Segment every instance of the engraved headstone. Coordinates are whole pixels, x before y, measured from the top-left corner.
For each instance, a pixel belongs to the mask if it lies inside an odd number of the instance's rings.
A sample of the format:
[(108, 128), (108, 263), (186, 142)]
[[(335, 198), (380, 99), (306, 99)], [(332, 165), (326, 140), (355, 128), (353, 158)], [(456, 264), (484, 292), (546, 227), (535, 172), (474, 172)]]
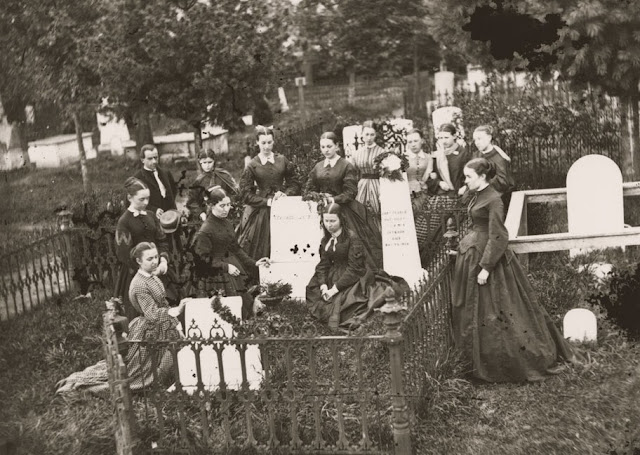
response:
[[(601, 234), (611, 232), (621, 232), (624, 228), (624, 216), (622, 174), (615, 162), (606, 156), (593, 154), (585, 156), (577, 160), (568, 171), (566, 182), (567, 194), (568, 229), (570, 234)], [(572, 257), (589, 252), (592, 249), (580, 248), (574, 248), (569, 252)]]
[[(222, 348), (221, 364), (213, 345), (201, 345), (202, 349), (199, 354), (201, 377), (205, 389), (211, 391), (220, 389), (221, 375), (222, 370), (227, 389), (240, 390), (245, 379), (250, 389), (255, 390), (259, 388), (263, 377), (263, 373), (259, 348), (254, 344), (247, 344), (244, 356), (246, 378), (244, 377), (240, 352), (235, 344), (228, 344)], [(205, 339), (222, 337), (230, 338), (235, 334), (232, 325), (217, 314), (211, 307), (211, 298), (200, 298), (188, 301), (185, 307), (185, 333), (187, 337), (201, 337)], [(178, 362), (179, 380), (186, 392), (191, 394), (197, 391), (198, 377), (196, 359), (196, 354), (190, 345), (182, 348), (178, 353)], [(227, 297), (221, 299), (222, 305), (226, 306), (236, 318), (242, 320), (242, 297)]]
[(317, 211), (317, 203), (312, 201), (302, 201), (301, 196), (292, 196), (279, 199), (273, 202), (271, 209), (270, 227), (271, 231), (271, 267), (260, 267), (260, 282), (272, 282), (281, 281), (292, 285), (292, 293), (291, 298), (304, 300), (306, 287), (315, 270), (315, 266), (319, 261), (319, 246), (323, 233), (320, 223), (320, 216)]
[(571, 341), (588, 342), (597, 342), (597, 319), (593, 312), (587, 309), (578, 308), (568, 311), (563, 320), (563, 333), (565, 338)]
[(423, 277), (426, 272), (421, 267), (420, 259), (414, 221), (408, 182), (406, 175), (404, 173), (404, 179), (400, 181), (392, 181), (386, 178), (380, 178), (380, 185), (381, 223), (383, 250), (383, 268), (388, 274), (404, 278), (411, 287), (417, 284)]

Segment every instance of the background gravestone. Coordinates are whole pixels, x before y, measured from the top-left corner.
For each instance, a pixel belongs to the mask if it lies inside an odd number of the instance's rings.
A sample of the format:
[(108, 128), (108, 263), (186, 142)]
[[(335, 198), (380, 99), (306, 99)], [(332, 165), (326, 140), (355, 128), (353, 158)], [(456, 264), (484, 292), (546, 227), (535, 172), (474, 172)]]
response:
[[(568, 229), (570, 234), (601, 234), (609, 232), (621, 232), (624, 228), (624, 220), (622, 174), (616, 163), (609, 158), (602, 155), (587, 155), (577, 160), (568, 171), (566, 182), (567, 192)], [(575, 248), (570, 250), (571, 257), (581, 254), (585, 254), (593, 249)]]
[(291, 284), (293, 288), (291, 298), (305, 300), (306, 286), (315, 272), (315, 267), (319, 260), (319, 248), (323, 233), (320, 223), (320, 216), (317, 211), (317, 202), (303, 201), (301, 196), (289, 196), (273, 202), (271, 209), (270, 227), (271, 231), (271, 267), (260, 267), (260, 282), (275, 282), (279, 280)]
[(588, 309), (578, 308), (568, 311), (563, 320), (563, 333), (565, 338), (571, 341), (588, 342), (597, 342), (597, 322), (595, 314)]
[[(185, 307), (185, 333), (188, 337), (195, 335), (188, 330), (194, 320), (200, 332), (196, 335), (201, 335), (204, 339), (209, 339), (211, 329), (216, 321), (224, 331), (224, 337), (230, 338), (234, 332), (231, 324), (223, 320), (211, 307), (211, 298), (200, 298), (188, 301)], [(241, 357), (234, 345), (226, 345), (222, 353), (222, 362), (224, 370), (224, 376), (227, 387), (232, 390), (240, 390), (242, 385), (242, 379)], [(178, 353), (178, 366), (180, 382), (187, 393), (191, 394), (196, 391), (197, 381), (195, 353), (190, 346), (185, 346)], [(212, 345), (205, 345), (200, 353), (202, 379), (206, 390), (218, 390), (220, 381), (218, 357)], [(246, 374), (250, 389), (254, 390), (259, 389), (263, 374), (258, 346), (249, 344), (245, 353)], [(221, 299), (221, 303), (230, 309), (231, 313), (238, 319), (242, 319), (242, 297), (227, 297)], [(214, 331), (213, 336), (223, 336), (222, 332)]]
[(352, 125), (343, 128), (342, 134), (343, 146), (346, 159), (353, 155), (353, 153), (356, 149), (356, 137), (358, 142), (358, 146), (360, 147), (362, 126), (360, 125)]

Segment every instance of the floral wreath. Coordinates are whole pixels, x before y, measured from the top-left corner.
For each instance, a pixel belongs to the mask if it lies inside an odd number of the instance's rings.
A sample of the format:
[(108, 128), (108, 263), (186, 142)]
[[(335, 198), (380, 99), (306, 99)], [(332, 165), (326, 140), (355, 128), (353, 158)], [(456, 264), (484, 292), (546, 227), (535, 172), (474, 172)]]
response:
[(324, 209), (327, 204), (327, 197), (326, 193), (323, 193), (311, 191), (305, 193), (302, 198), (303, 201), (311, 201), (317, 203), (317, 211), (321, 216), (324, 212)]
[(392, 151), (387, 151), (377, 156), (374, 161), (374, 172), (383, 178), (386, 178), (392, 181), (404, 181), (403, 174), (409, 166), (408, 158), (403, 154)]

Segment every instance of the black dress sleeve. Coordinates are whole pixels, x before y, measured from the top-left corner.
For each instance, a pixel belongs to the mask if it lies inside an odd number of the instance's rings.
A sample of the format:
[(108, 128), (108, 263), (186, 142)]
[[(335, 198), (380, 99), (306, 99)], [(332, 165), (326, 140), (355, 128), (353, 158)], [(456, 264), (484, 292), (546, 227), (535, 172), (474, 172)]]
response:
[(189, 189), (189, 194), (188, 199), (186, 204), (189, 211), (193, 217), (199, 218), (204, 211), (204, 196), (206, 189), (203, 185), (202, 179), (202, 175), (198, 176), (192, 184)]
[(257, 195), (257, 187), (255, 183), (255, 175), (252, 167), (250, 164), (245, 170), (242, 175), (240, 183), (240, 199), (242, 203), (255, 207), (267, 207), (269, 198)]
[(334, 202), (341, 204), (349, 202), (355, 199), (357, 195), (358, 174), (356, 170), (352, 164), (346, 161), (346, 167), (343, 178), (342, 183), (342, 193), (338, 194), (334, 197)]
[(363, 245), (360, 239), (354, 236), (350, 236), (349, 240), (350, 244), (349, 247), (347, 268), (335, 284), (336, 288), (340, 291), (348, 288), (357, 282), (366, 273), (364, 249)]
[(487, 271), (492, 271), (502, 256), (504, 255), (507, 248), (509, 239), (508, 232), (503, 221), (503, 201), (499, 198), (495, 198), (488, 204), (487, 208), (489, 212), (488, 240), (480, 261), (480, 266)]
[(153, 214), (149, 214), (155, 224), (155, 235), (154, 242), (158, 250), (160, 257), (164, 257), (168, 261), (169, 259), (170, 247), (168, 238), (163, 229), (158, 218)]
[(317, 164), (309, 173), (308, 178), (303, 191), (302, 195), (303, 199), (307, 199), (310, 193), (318, 192), (318, 189), (316, 175), (316, 168)]
[(116, 255), (120, 262), (127, 265), (131, 265), (130, 251), (133, 246), (133, 236), (128, 223), (127, 215), (126, 213), (120, 217), (117, 224), (115, 233)]
[(320, 285), (327, 284), (327, 273), (330, 267), (330, 262), (325, 252), (325, 247), (327, 242), (327, 238), (323, 238), (320, 244), (319, 251), (320, 256), (320, 260), (316, 266), (316, 276)]

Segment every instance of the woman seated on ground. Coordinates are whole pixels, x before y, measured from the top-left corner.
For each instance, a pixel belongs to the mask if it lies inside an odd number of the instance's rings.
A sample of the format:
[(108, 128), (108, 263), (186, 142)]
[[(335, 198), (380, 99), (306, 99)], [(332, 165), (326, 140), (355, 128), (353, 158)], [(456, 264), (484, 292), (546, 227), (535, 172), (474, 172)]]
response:
[(228, 171), (216, 166), (215, 153), (210, 149), (206, 149), (199, 154), (198, 158), (202, 173), (198, 175), (190, 187), (188, 200), (186, 204), (192, 218), (206, 220), (206, 190), (216, 185), (220, 186), (230, 195), (235, 196), (238, 192), (238, 185), (233, 177)]
[(496, 165), (484, 158), (477, 158), (468, 162), (464, 169), (465, 181), (468, 187), (475, 195), (468, 208), (473, 224), (471, 230), (460, 242), (455, 268), (452, 290), (452, 320), (454, 340), (457, 347), (462, 350), (474, 376), (485, 381), (502, 382), (536, 381), (559, 370), (553, 367), (559, 359), (575, 361), (576, 356), (571, 347), (554, 325), (546, 310), (540, 305), (526, 274), (512, 251), (507, 248), (509, 237), (503, 222), (503, 205), (500, 194), (489, 182), (496, 174)]
[(320, 149), (325, 159), (318, 162), (309, 174), (303, 195), (303, 199), (314, 199), (314, 195), (321, 197), (323, 202), (327, 205), (334, 202), (340, 205), (345, 218), (351, 228), (363, 242), (365, 248), (374, 262), (370, 265), (377, 267), (382, 267), (382, 247), (381, 234), (364, 205), (355, 200), (357, 194), (358, 180), (357, 172), (352, 164), (338, 154), (339, 147), (336, 135), (332, 132), (324, 132), (320, 138)]
[(390, 286), (399, 295), (410, 290), (409, 286), (402, 278), (392, 277), (380, 270), (367, 267), (366, 252), (360, 239), (347, 225), (341, 206), (336, 203), (331, 203), (323, 209), (322, 222), (324, 234), (320, 247), (320, 261), (317, 265), (315, 273), (306, 288), (306, 300), (312, 314), (322, 322), (327, 322), (332, 329), (356, 327), (370, 315), (374, 309), (384, 304), (384, 291)]
[(231, 202), (225, 191), (219, 186), (215, 186), (207, 190), (207, 202), (209, 209), (209, 214), (197, 233), (194, 240), (194, 251), (196, 258), (195, 276), (197, 280), (204, 280), (204, 292), (207, 297), (219, 292), (228, 297), (233, 296), (241, 296), (243, 300), (242, 315), (244, 319), (250, 317), (253, 311), (253, 298), (247, 292), (251, 284), (258, 284), (258, 274), (257, 267), (261, 265), (269, 265), (269, 259), (265, 257), (257, 261), (249, 256), (239, 245), (231, 222), (227, 219), (231, 206)]
[[(139, 269), (131, 281), (129, 292), (129, 301), (139, 315), (129, 323), (128, 339), (154, 341), (177, 339), (182, 336), (183, 330), (177, 318), (183, 311), (187, 299), (182, 300), (177, 307), (170, 308), (166, 300), (164, 287), (157, 275), (159, 263), (159, 253), (154, 243), (142, 242), (135, 246), (131, 252), (131, 256), (137, 262)], [(125, 360), (131, 390), (140, 390), (150, 386), (156, 379), (162, 384), (170, 384), (173, 374), (173, 359), (167, 347), (158, 346), (151, 349), (138, 343), (130, 343)], [(107, 393), (109, 389), (106, 362), (103, 360), (83, 371), (74, 373), (58, 383), (56, 393), (63, 393), (75, 390), (84, 390), (96, 394)], [(156, 370), (152, 370), (155, 364)]]

